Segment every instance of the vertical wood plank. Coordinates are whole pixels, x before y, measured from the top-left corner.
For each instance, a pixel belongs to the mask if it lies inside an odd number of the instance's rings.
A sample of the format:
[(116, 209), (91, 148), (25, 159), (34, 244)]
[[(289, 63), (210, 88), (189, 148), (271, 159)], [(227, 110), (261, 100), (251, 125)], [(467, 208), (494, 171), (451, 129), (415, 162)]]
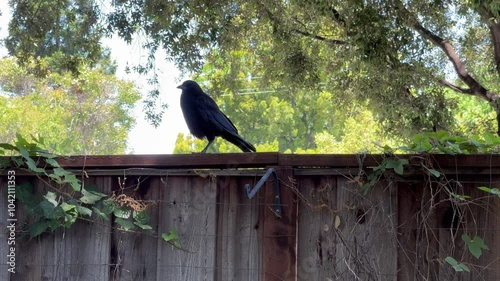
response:
[(440, 257), (441, 253), (451, 251), (451, 247), (449, 234), (442, 227), (442, 214), (444, 213), (446, 200), (442, 200), (440, 189), (436, 184), (427, 183), (423, 180), (412, 183), (399, 183), (398, 188), (398, 199), (399, 203), (398, 214), (398, 230), (400, 234), (398, 237), (398, 265), (399, 269), (398, 276), (399, 280), (458, 280), (448, 270), (447, 265), (441, 262), (444, 258)]
[(182, 249), (175, 248), (158, 238), (158, 263), (157, 280), (214, 280), (215, 271), (216, 221), (216, 183), (212, 177), (207, 177), (169, 177), (166, 182), (166, 186), (162, 192), (159, 219), (159, 234), (169, 232), (175, 229), (178, 233)]
[[(158, 244), (158, 225), (159, 221), (158, 216), (159, 204), (158, 200), (163, 189), (160, 177), (133, 177), (127, 176), (127, 182), (134, 185), (139, 184), (136, 192), (130, 192), (132, 188), (127, 189), (130, 196), (137, 200), (143, 200), (148, 204), (147, 211), (149, 219), (149, 225), (153, 228), (151, 231), (138, 229), (133, 232), (124, 231), (117, 229), (119, 225), (114, 225), (111, 250), (112, 254), (111, 280), (127, 281), (131, 280), (152, 281), (157, 280), (157, 253), (156, 249)], [(118, 178), (114, 177), (113, 187), (116, 193), (119, 194)]]
[(335, 253), (337, 241), (337, 235), (335, 235), (335, 219), (337, 216), (336, 184), (337, 180), (335, 176), (310, 176), (298, 178), (298, 182), (299, 190), (301, 195), (299, 199), (298, 230), (298, 280), (336, 280), (335, 266), (337, 262)]
[[(109, 280), (109, 274), (110, 251), (111, 239), (111, 227), (110, 222), (99, 220), (93, 215), (94, 222), (78, 221), (69, 229), (59, 229), (51, 239), (54, 243), (54, 256), (53, 263), (55, 280), (96, 280)], [(85, 181), (87, 185), (95, 185), (99, 191), (105, 194), (110, 194), (111, 188), (111, 177), (107, 176), (103, 177), (93, 177)], [(45, 256), (44, 252), (40, 253)], [(45, 261), (45, 257), (41, 260)]]
[(420, 209), (420, 201), (416, 199), (420, 193), (418, 189), (413, 185), (399, 183), (398, 188), (398, 230), (399, 234), (398, 239), (398, 280), (406, 280), (410, 281), (421, 280), (416, 277), (425, 278), (424, 272), (421, 272), (418, 266), (416, 247), (417, 243), (416, 215)]
[(252, 184), (256, 181), (252, 178), (243, 177), (220, 177), (218, 181), (217, 212), (217, 223), (216, 280), (225, 281), (256, 281), (261, 280), (261, 271), (262, 227), (259, 226), (259, 198), (248, 199), (244, 187), (245, 184)]
[(282, 208), (282, 217), (277, 219), (272, 208), (274, 203), (273, 178), (266, 183), (263, 210), (263, 226), (264, 230), (263, 245), (263, 268), (265, 281), (280, 281), (284, 280), (289, 281), (297, 280), (297, 221), (298, 203), (294, 189), (296, 185), (293, 175), (293, 169), (285, 167), (279, 167), (277, 170), (279, 176), (280, 186), (280, 193)]
[(341, 224), (337, 233), (339, 241), (336, 250), (338, 279), (343, 280), (397, 280), (396, 236), (397, 216), (396, 212), (397, 208), (396, 193), (391, 187), (375, 186), (366, 196), (361, 194), (361, 188), (356, 184), (343, 177), (338, 177), (337, 202)]
[[(474, 203), (467, 204), (461, 207), (462, 212), (465, 224), (462, 228), (456, 243), (463, 246), (461, 255), (455, 258), (458, 260), (462, 259), (468, 266), (471, 272), (459, 275), (463, 276), (463, 280), (467, 281), (484, 280), (489, 281), (500, 280), (500, 197), (489, 194), (476, 187), (485, 186), (489, 188), (500, 188), (500, 176), (496, 175), (489, 176), (461, 177), (464, 182), (463, 187), (463, 193), (470, 196)], [(466, 233), (473, 239), (476, 235), (482, 239), (490, 250), (482, 250), (482, 255), (478, 258), (474, 257), (469, 251), (461, 238), (462, 233)]]
[[(21, 204), (17, 204), (16, 212), (18, 216), (16, 251), (16, 274), (10, 275), (10, 280), (40, 280), (44, 278), (54, 278), (55, 274), (54, 273), (54, 234), (44, 234), (33, 239), (29, 240), (29, 234), (21, 231), (23, 226), (33, 222), (33, 219), (27, 217), (27, 210), (21, 207)], [(35, 177), (26, 177), (21, 184), (30, 184), (38, 196), (46, 193), (47, 187)]]
[[(13, 275), (11, 280), (109, 280), (110, 238), (110, 225), (105, 222), (91, 222), (78, 220), (69, 229), (63, 228), (57, 230), (53, 233), (45, 233), (31, 240), (26, 237), (19, 242), (19, 249), (20, 253), (19, 258), (20, 265), (19, 274)], [(87, 184), (94, 184), (101, 188), (102, 193), (109, 194), (110, 186), (109, 177), (93, 177), (87, 181)], [(34, 181), (34, 186), (37, 194), (41, 196), (51, 189), (41, 181), (31, 176)]]

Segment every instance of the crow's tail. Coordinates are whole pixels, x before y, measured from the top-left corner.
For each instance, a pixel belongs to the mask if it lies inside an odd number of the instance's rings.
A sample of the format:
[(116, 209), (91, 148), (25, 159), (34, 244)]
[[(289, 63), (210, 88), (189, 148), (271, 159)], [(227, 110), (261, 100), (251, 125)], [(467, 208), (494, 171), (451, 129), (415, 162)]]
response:
[(236, 134), (229, 134), (229, 133), (222, 136), (223, 138), (237, 146), (244, 152), (256, 152), (256, 150), (254, 146), (245, 140), (240, 136)]

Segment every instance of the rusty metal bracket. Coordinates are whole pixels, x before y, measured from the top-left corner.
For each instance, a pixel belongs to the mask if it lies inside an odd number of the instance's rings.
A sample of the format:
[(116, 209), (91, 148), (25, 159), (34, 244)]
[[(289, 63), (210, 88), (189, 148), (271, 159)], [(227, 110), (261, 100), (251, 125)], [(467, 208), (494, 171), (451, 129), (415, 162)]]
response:
[(269, 168), (266, 172), (253, 188), (251, 188), (250, 184), (246, 184), (245, 187), (246, 192), (249, 199), (252, 199), (255, 195), (260, 189), (270, 176), (272, 173), (274, 176), (274, 199), (273, 210), (275, 214), (275, 216), (281, 218), (281, 208), (280, 197), (279, 180), (278, 175), (274, 168)]

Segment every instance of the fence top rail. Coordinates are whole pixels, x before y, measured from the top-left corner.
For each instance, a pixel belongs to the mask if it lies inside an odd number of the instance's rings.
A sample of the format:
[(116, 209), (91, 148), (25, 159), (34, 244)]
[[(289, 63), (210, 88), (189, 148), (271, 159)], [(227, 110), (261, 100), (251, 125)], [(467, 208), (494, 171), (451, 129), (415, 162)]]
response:
[[(70, 169), (114, 169), (137, 168), (176, 169), (227, 169), (250, 168), (265, 168), (271, 166), (284, 166), (298, 168), (355, 168), (375, 166), (379, 165), (388, 156), (377, 154), (285, 154), (270, 152), (263, 153), (242, 153), (202, 154), (198, 153), (186, 154), (142, 155), (103, 155), (81, 156), (63, 156), (55, 158), (61, 166)], [(418, 165), (425, 163), (435, 168), (447, 168), (500, 170), (500, 154), (485, 154), (451, 155), (438, 154), (422, 155), (409, 154), (407, 155), (396, 155), (396, 157), (409, 160), (410, 164)]]

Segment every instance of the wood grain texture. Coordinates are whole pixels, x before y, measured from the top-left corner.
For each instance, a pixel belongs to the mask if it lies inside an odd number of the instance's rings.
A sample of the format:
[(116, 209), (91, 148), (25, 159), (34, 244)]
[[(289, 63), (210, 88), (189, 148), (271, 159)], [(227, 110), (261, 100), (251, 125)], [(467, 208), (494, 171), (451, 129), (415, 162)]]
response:
[[(481, 280), (491, 281), (500, 280), (500, 197), (491, 195), (477, 188), (480, 186), (486, 186), (490, 188), (500, 188), (500, 176), (497, 175), (493, 176), (484, 176), (480, 177), (462, 176), (459, 180), (467, 182), (459, 190), (466, 194), (470, 195), (474, 203), (459, 207), (465, 223), (462, 225), (457, 236), (456, 246), (457, 250), (454, 253), (457, 260), (462, 261), (469, 266), (471, 272), (468, 274), (461, 274), (462, 280), (472, 281)], [(472, 238), (477, 235), (483, 239), (489, 250), (483, 251), (479, 258), (474, 257), (467, 249), (461, 237), (463, 233), (467, 234)], [(476, 185), (475, 181), (484, 182)]]
[(255, 178), (241, 177), (243, 178), (227, 177), (219, 177), (217, 181), (217, 228), (216, 273), (215, 280), (240, 281), (255, 281), (262, 280), (261, 272), (262, 268), (262, 227), (260, 227), (259, 199), (258, 195), (250, 200), (247, 196), (244, 188), (245, 184), (255, 184)]
[(397, 260), (396, 252), (397, 246), (396, 242), (397, 210), (396, 193), (392, 188), (379, 185), (373, 187), (366, 196), (362, 196), (360, 186), (343, 177), (338, 177), (337, 182), (337, 203), (341, 224), (337, 233), (339, 242), (336, 246), (337, 272), (339, 280), (397, 280), (397, 270), (396, 266)]
[(284, 280), (289, 281), (297, 280), (297, 221), (298, 203), (295, 192), (295, 183), (293, 177), (293, 171), (291, 168), (281, 167), (277, 170), (280, 183), (280, 193), (282, 208), (282, 218), (277, 218), (273, 210), (274, 199), (273, 182), (272, 178), (267, 181), (264, 192), (265, 196), (263, 199), (263, 225), (263, 272), (265, 281), (280, 281)]
[(339, 262), (336, 257), (336, 246), (339, 242), (336, 233), (337, 201), (336, 197), (337, 189), (337, 177), (327, 176), (309, 176), (307, 177), (298, 177), (298, 186), (301, 196), (299, 196), (298, 233), (298, 280), (337, 280), (336, 264)]
[[(51, 234), (43, 234), (31, 240), (24, 239), (20, 241), (18, 249), (19, 273), (12, 275), (11, 280), (109, 280), (110, 238), (110, 225), (105, 222), (99, 223), (91, 223), (78, 220), (70, 229), (62, 228)], [(85, 181), (89, 184), (94, 184), (106, 187), (110, 186), (110, 177), (96, 177)], [(33, 180), (34, 187), (40, 194), (44, 194), (49, 190), (53, 190), (40, 180)], [(104, 188), (104, 192), (110, 192)]]
[[(119, 226), (115, 223), (112, 235), (111, 256), (111, 265), (110, 270), (111, 280), (120, 280), (127, 281), (131, 280), (152, 281), (157, 280), (157, 249), (159, 241), (158, 235), (159, 213), (159, 203), (157, 201), (164, 187), (160, 177), (136, 177), (128, 175), (126, 185), (119, 186), (117, 177), (113, 177), (112, 187), (115, 194), (127, 194), (133, 198), (142, 201), (148, 205), (147, 210), (149, 218), (149, 224), (153, 230), (142, 230), (138, 229), (134, 232), (130, 232), (119, 230)], [(122, 187), (126, 188), (123, 191)]]
[(157, 280), (214, 280), (215, 273), (216, 225), (217, 227), (216, 212), (217, 183), (209, 177), (169, 177), (161, 193), (159, 215), (159, 234), (169, 232), (175, 229), (178, 232), (182, 250), (177, 249), (158, 238)]
[[(203, 154), (199, 153), (187, 154), (153, 155), (104, 155), (82, 156), (66, 156), (56, 158), (60, 165), (68, 169), (76, 169), (135, 168), (182, 169), (182, 168), (195, 169), (201, 168), (205, 169), (218, 168), (246, 168), (257, 167), (262, 168), (270, 166), (313, 168), (339, 168), (337, 169), (364, 167), (377, 165), (387, 156), (376, 154), (365, 155), (349, 154), (284, 154), (273, 152), (263, 153), (211, 153)], [(424, 156), (420, 155), (411, 155), (404, 154), (396, 157), (409, 160), (410, 164), (418, 166), (425, 160), (437, 169), (446, 169), (450, 173), (456, 173), (460, 171), (474, 171), (478, 173), (485, 173), (489, 171), (499, 172), (500, 154), (482, 154), (454, 155), (436, 154)]]
[[(365, 196), (356, 183), (345, 177), (358, 170), (356, 156), (314, 155), (246, 154), (235, 155), (211, 155), (206, 157), (185, 155), (144, 158), (118, 156), (107, 165), (105, 156), (92, 158), (93, 171), (85, 184), (95, 184), (103, 193), (122, 192), (117, 179), (127, 177), (125, 193), (138, 199), (155, 201), (148, 212), (153, 232), (143, 231), (135, 233), (119, 231), (109, 223), (100, 221), (89, 222), (79, 221), (71, 229), (61, 229), (30, 240), (22, 238), (17, 246), (17, 275), (5, 274), (6, 243), (0, 243), (0, 280), (238, 280), (428, 280), (495, 281), (500, 279), (500, 197), (480, 191), (477, 186), (500, 187), (498, 155), (432, 156), (433, 168), (451, 172), (443, 182), (450, 183), (446, 192), (434, 177), (432, 186), (422, 174), (400, 177), (390, 183), (382, 181)], [(275, 218), (273, 211), (273, 177), (251, 200), (246, 197), (244, 187), (246, 183), (255, 184), (268, 166), (261, 163), (279, 163), (291, 166), (273, 166), (279, 172), (283, 218)], [(461, 238), (464, 233), (483, 238), (489, 249), (478, 259), (471, 255)], [(5, 196), (5, 176), (0, 176), (0, 227), (5, 228), (6, 219)], [(31, 182), (41, 196), (50, 188), (35, 177), (20, 175), (17, 183)], [(177, 229), (182, 249), (175, 248), (161, 239), (161, 234)], [(456, 234), (450, 229), (449, 208), (453, 199), (458, 205), (453, 207), (461, 217)], [(472, 272), (456, 272), (444, 260), (448, 255), (467, 265)], [(18, 205), (19, 225), (30, 222), (24, 210)], [(449, 190), (459, 195), (470, 195), (471, 200), (462, 201), (450, 195)], [(258, 169), (240, 169), (239, 163), (245, 163)], [(0, 239), (5, 240), (6, 231), (0, 231)], [(242, 160), (249, 155), (256, 155), (254, 159)], [(193, 161), (199, 161), (194, 168), (189, 168)], [(183, 167), (171, 174), (173, 167)], [(372, 156), (370, 161), (376, 161), (378, 156)], [(464, 165), (455, 170), (453, 165)]]

